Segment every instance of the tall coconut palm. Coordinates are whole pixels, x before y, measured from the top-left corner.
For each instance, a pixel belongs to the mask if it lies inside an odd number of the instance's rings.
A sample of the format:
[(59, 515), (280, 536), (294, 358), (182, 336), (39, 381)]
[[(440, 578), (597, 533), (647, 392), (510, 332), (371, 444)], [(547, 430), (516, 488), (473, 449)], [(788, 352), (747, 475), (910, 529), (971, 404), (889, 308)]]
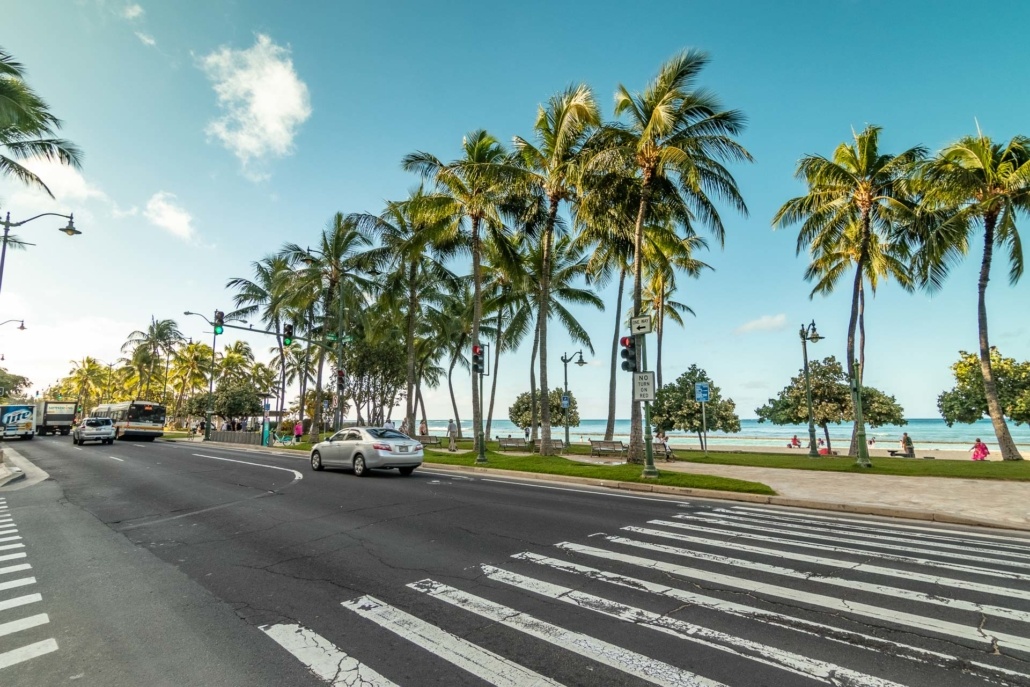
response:
[[(797, 243), (798, 254), (811, 248), (816, 263), (821, 254), (834, 251), (843, 256), (853, 255), (855, 268), (846, 350), (848, 377), (855, 378), (855, 346), (864, 280), (871, 270), (871, 255), (880, 247), (897, 243), (903, 218), (911, 217), (910, 178), (915, 166), (925, 155), (925, 149), (917, 146), (896, 155), (881, 153), (878, 145), (881, 128), (871, 125), (853, 136), (853, 144), (843, 143), (838, 146), (831, 159), (816, 155), (806, 155), (797, 164), (796, 177), (805, 181), (808, 186), (808, 194), (788, 200), (773, 217), (773, 226), (778, 228), (801, 223)], [(848, 263), (837, 262), (837, 275), (831, 271), (823, 281), (831, 286)], [(853, 433), (849, 454), (856, 453), (856, 434)], [(806, 276), (813, 277), (821, 267), (810, 268)], [(888, 253), (899, 249), (888, 248)]]
[[(511, 189), (506, 177), (498, 173), (498, 169), (506, 166), (510, 160), (506, 150), (495, 138), (482, 129), (464, 136), (462, 144), (462, 157), (447, 164), (429, 153), (417, 152), (405, 156), (402, 163), (405, 170), (415, 172), (434, 182), (437, 190), (420, 201), (420, 210), (435, 219), (450, 220), (433, 239), (451, 245), (467, 245), (472, 255), (473, 308), (471, 326), (471, 344), (477, 346), (481, 343), (480, 332), (483, 309), (481, 264), (483, 229), (492, 234), (502, 234), (505, 230), (500, 209)], [(483, 430), (483, 420), (478, 380), (472, 375), (473, 431), (478, 449)]]
[[(600, 153), (594, 157), (591, 167), (619, 169), (631, 166), (639, 183), (640, 200), (633, 235), (633, 314), (639, 316), (642, 307), (644, 229), (652, 222), (651, 205), (656, 189), (663, 185), (668, 191), (668, 201), (679, 205), (693, 217), (692, 224), (704, 225), (722, 245), (725, 234), (723, 222), (714, 201), (721, 199), (746, 216), (747, 208), (734, 179), (724, 162), (751, 161), (750, 153), (733, 138), (744, 129), (744, 116), (738, 111), (724, 110), (715, 95), (708, 90), (695, 88), (695, 83), (708, 58), (703, 52), (691, 50), (677, 55), (663, 65), (654, 81), (643, 92), (631, 93), (620, 84), (615, 95), (615, 114), (626, 122), (607, 127), (600, 137)], [(629, 457), (639, 462), (644, 454), (640, 403), (632, 403)]]
[(24, 67), (0, 47), (0, 174), (13, 177), (28, 185), (41, 189), (53, 198), (52, 192), (40, 177), (18, 161), (34, 158), (57, 162), (79, 168), (81, 164), (81, 153), (75, 145), (66, 140), (55, 137), (55, 132), (61, 128), (61, 121), (51, 113), (47, 104), (26, 84)]
[[(583, 146), (593, 128), (600, 125), (600, 112), (591, 90), (585, 84), (569, 87), (550, 98), (546, 104), (539, 107), (534, 126), (534, 143), (515, 136), (514, 146), (527, 172), (522, 178), (541, 193), (546, 200), (547, 212), (540, 239), (542, 263), (540, 273), (538, 316), (540, 381), (545, 398), (549, 388), (548, 375), (548, 313), (553, 236), (560, 206), (563, 201), (575, 202), (583, 160)], [(551, 455), (551, 425), (549, 403), (541, 403), (541, 455)]]
[(673, 300), (676, 289), (674, 276), (666, 270), (656, 270), (649, 273), (649, 278), (642, 295), (643, 303), (642, 313), (651, 317), (652, 329), (656, 335), (656, 357), (655, 362), (656, 388), (661, 389), (663, 384), (662, 358), (666, 318), (683, 327), (684, 323), (682, 316), (685, 314), (696, 315), (692, 308), (683, 303)]
[(978, 324), (980, 360), (988, 409), (1003, 460), (1023, 460), (1007, 427), (990, 358), (986, 294), (995, 250), (1001, 252), (1008, 261), (1010, 285), (1017, 283), (1024, 271), (1024, 258), (1016, 218), (1030, 212), (1030, 138), (1018, 136), (1004, 143), (994, 141), (980, 132), (946, 147), (926, 165), (922, 175), (924, 198), (927, 210), (942, 220), (923, 235), (916, 262), (923, 285), (932, 291), (939, 288), (952, 265), (967, 253), (976, 231), (983, 230), (983, 248), (978, 280)]
[(183, 400), (190, 395), (205, 390), (212, 370), (212, 348), (206, 344), (198, 342), (191, 342), (177, 348), (174, 353), (171, 374), (172, 387), (178, 391), (173, 414), (176, 418), (180, 416)]
[(138, 330), (130, 333), (122, 349), (123, 353), (138, 347), (149, 351), (150, 367), (146, 375), (146, 386), (142, 389), (143, 397), (149, 397), (151, 382), (155, 365), (160, 361), (163, 352), (169, 359), (166, 363), (166, 370), (170, 359), (170, 355), (176, 344), (182, 341), (183, 337), (176, 322), (170, 319), (158, 320), (154, 316), (146, 330)]
[(84, 415), (88, 414), (91, 407), (91, 400), (101, 398), (103, 386), (109, 371), (95, 359), (88, 356), (79, 361), (72, 361), (73, 367), (67, 380), (74, 390), (77, 398), (76, 405), (82, 407)]
[(246, 341), (237, 341), (225, 346), (218, 360), (218, 370), (219, 378), (231, 381), (244, 381), (251, 378), (255, 357), (251, 347)]

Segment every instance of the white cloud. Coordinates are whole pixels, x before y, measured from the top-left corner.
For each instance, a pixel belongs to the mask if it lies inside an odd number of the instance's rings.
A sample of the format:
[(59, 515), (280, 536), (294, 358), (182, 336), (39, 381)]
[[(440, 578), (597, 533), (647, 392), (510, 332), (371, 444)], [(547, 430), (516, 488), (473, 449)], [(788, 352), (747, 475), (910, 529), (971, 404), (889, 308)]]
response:
[(138, 4), (130, 4), (125, 7), (122, 12), (123, 17), (129, 20), (135, 20), (141, 18), (144, 14), (144, 9)]
[(136, 31), (135, 34), (137, 37), (143, 44), (151, 47), (156, 45), (156, 40), (150, 35), (140, 31)]
[(245, 175), (256, 180), (268, 177), (262, 168), (268, 159), (286, 156), (292, 152), (294, 139), (300, 126), (310, 117), (311, 111), (308, 87), (295, 73), (288, 49), (277, 45), (266, 35), (258, 34), (254, 46), (245, 50), (233, 50), (224, 46), (201, 59), (200, 66), (212, 82), (223, 115), (209, 123), (205, 130), (208, 135), (216, 138), (241, 161)]
[(159, 191), (148, 200), (143, 214), (150, 222), (183, 240), (190, 241), (195, 238), (195, 231), (192, 225), (192, 216), (177, 203), (176, 195), (163, 191)]
[(776, 315), (764, 315), (758, 318), (745, 323), (736, 329), (735, 333), (740, 334), (757, 331), (782, 331), (786, 326), (786, 315), (781, 313)]

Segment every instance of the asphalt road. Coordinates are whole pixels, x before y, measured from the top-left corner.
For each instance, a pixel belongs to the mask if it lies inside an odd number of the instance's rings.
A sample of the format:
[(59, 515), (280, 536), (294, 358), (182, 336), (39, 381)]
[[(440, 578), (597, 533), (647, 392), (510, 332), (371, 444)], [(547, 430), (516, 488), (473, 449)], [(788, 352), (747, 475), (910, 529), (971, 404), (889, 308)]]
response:
[(185, 443), (93, 445), (80, 448), (60, 436), (10, 445), (52, 478), (35, 486), (0, 488), (0, 685), (553, 685), (930, 685), (937, 687), (997, 684), (1030, 685), (1030, 537), (1015, 533), (705, 501), (616, 494), (569, 485), (459, 476), (425, 467), (407, 478), (388, 471), (362, 480), (346, 472), (312, 472), (302, 459)]

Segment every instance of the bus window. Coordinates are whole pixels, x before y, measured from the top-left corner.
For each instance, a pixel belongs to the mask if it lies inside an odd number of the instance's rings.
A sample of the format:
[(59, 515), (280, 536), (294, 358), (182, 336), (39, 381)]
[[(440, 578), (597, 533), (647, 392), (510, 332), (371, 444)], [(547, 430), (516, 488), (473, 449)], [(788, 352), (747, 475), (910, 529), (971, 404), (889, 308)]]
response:
[(165, 421), (165, 408), (156, 404), (132, 404), (128, 410), (128, 417), (129, 421), (145, 422), (155, 423), (159, 425), (163, 425)]

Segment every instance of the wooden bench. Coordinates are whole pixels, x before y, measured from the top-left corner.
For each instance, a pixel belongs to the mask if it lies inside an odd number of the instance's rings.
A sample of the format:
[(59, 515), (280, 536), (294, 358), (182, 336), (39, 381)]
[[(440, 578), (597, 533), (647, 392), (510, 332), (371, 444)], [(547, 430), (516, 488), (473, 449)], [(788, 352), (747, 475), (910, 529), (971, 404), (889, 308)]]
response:
[[(551, 439), (551, 446), (552, 452), (556, 452), (560, 454), (564, 453), (565, 449), (564, 441), (561, 439)], [(534, 452), (539, 453), (540, 441), (539, 443), (539, 439), (534, 445)]]
[(424, 446), (441, 446), (441, 441), (439, 437), (431, 435), (419, 435), (416, 440)]
[(671, 461), (675, 460), (674, 452), (661, 443), (652, 443), (652, 457), (656, 460), (661, 459), (667, 461)]
[(528, 444), (524, 438), (498, 438), (498, 441), (500, 450), (506, 450), (510, 449), (521, 450), (528, 450)]
[(915, 456), (914, 452), (907, 452), (903, 450), (899, 449), (893, 450), (888, 450), (889, 456), (892, 457), (903, 457), (914, 458)]
[(590, 455), (625, 455), (627, 452), (627, 447), (620, 441), (614, 441), (594, 440), (590, 440), (591, 451)]

